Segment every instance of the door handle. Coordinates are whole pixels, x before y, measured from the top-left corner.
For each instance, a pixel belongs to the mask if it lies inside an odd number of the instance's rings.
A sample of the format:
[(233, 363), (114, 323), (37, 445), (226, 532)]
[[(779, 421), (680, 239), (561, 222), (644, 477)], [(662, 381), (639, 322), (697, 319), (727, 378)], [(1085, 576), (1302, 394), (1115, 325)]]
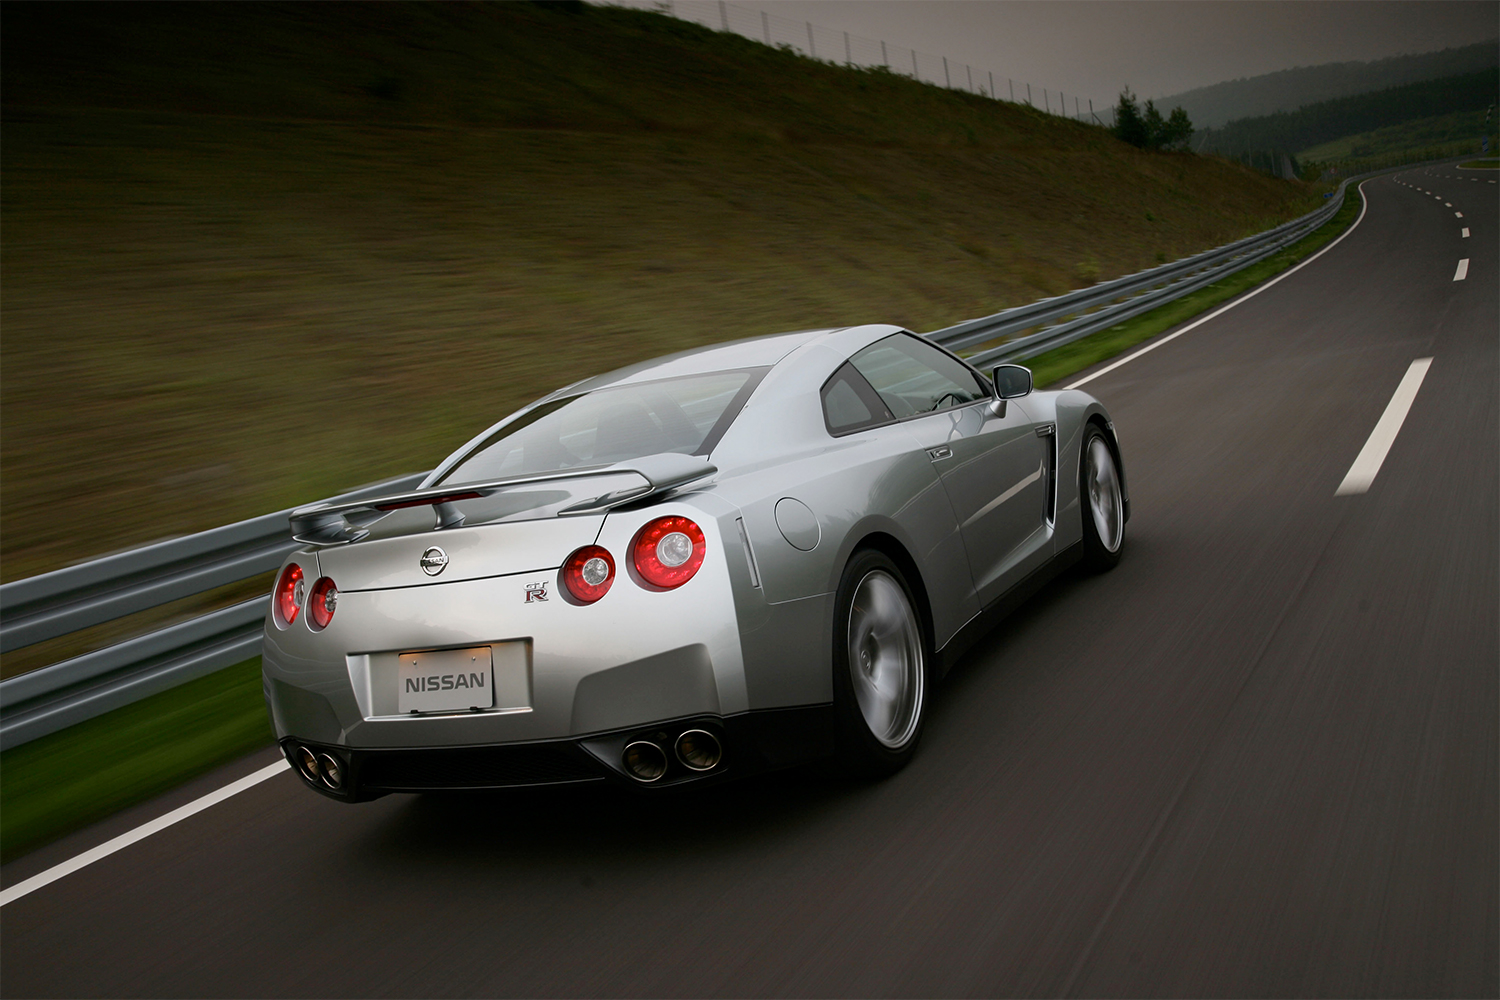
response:
[(929, 449), (926, 451), (931, 460), (935, 462), (941, 460), (946, 459), (952, 456), (952, 450), (947, 446), (941, 446)]

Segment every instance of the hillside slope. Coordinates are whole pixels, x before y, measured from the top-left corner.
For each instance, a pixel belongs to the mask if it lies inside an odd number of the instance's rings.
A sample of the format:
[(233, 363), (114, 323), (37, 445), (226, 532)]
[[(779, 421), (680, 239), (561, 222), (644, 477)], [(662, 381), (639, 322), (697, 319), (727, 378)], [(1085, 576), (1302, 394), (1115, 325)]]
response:
[(432, 463), (507, 410), (576, 377), (690, 345), (797, 328), (886, 320), (924, 331), (1219, 244), (1307, 210), (1321, 193), (1210, 158), (1133, 151), (1097, 128), (884, 74), (840, 69), (645, 11), (505, 5), (6, 5), (1, 37), (4, 109), (0, 420), (4, 579), (13, 579), (113, 549), (261, 513)]
[(1500, 39), (1427, 53), (1364, 62), (1356, 61), (1297, 68), (1211, 85), (1156, 99), (1157, 106), (1170, 108), (1182, 105), (1198, 128), (1220, 128), (1232, 120), (1294, 111), (1302, 105), (1444, 77), (1476, 72), (1500, 65)]
[(1500, 67), (1482, 71), (1430, 80), (1358, 95), (1304, 105), (1295, 111), (1260, 117), (1235, 120), (1205, 136), (1203, 148), (1228, 155), (1254, 150), (1305, 150), (1336, 139), (1451, 113), (1474, 112), (1472, 136), (1480, 135), (1485, 113), (1500, 96)]

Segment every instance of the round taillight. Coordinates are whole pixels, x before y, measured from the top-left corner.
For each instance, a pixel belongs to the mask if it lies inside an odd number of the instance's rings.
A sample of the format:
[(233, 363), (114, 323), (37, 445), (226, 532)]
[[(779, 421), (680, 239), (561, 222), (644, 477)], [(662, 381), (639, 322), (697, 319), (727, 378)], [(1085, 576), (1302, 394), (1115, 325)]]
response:
[(338, 592), (336, 586), (330, 577), (322, 577), (314, 584), (308, 603), (309, 625), (315, 632), (324, 629), (330, 623), (336, 609)]
[(305, 593), (305, 583), (303, 571), (299, 565), (292, 563), (284, 568), (277, 582), (273, 598), (273, 603), (277, 622), (284, 628), (295, 622), (301, 610)]
[(592, 603), (603, 597), (611, 587), (615, 574), (615, 563), (610, 553), (601, 546), (591, 545), (580, 548), (569, 556), (563, 567), (562, 574), (563, 583), (572, 597), (585, 604)]
[(705, 535), (693, 521), (681, 516), (666, 516), (648, 522), (637, 535), (632, 546), (632, 561), (641, 578), (653, 586), (668, 589), (680, 586), (692, 578), (702, 564), (706, 551)]

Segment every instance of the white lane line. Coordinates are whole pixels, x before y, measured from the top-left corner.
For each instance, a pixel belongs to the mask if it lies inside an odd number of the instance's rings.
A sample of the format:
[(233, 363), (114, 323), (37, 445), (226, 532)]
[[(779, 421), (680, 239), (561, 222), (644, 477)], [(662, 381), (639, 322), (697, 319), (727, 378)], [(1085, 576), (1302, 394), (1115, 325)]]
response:
[(204, 796), (37, 875), (0, 891), (0, 906), (4, 906), (41, 888), (175, 824), (289, 769), (289, 763), (283, 759)]
[(1458, 218), (1462, 218), (1464, 217), (1462, 212), (1455, 211), (1454, 215)]
[(1461, 281), (1466, 279), (1469, 266), (1469, 258), (1464, 258), (1459, 261), (1455, 274), (1452, 280), (1456, 282)]
[(1365, 216), (1369, 203), (1363, 193), (1364, 181), (1358, 187), (1362, 202), (1360, 213), (1353, 224), (1343, 233), (1319, 251), (1297, 265), (1212, 312), (1169, 335), (1160, 338), (1119, 360), (1064, 387), (1066, 389), (1074, 389), (1112, 371), (1208, 322), (1270, 288), (1333, 249), (1357, 228)]
[(1336, 491), (1335, 496), (1363, 494), (1369, 489), (1402, 426), (1433, 359), (1429, 357), (1413, 360), (1367, 441)]
[(1445, 202), (1445, 207), (1449, 207), (1450, 208), (1452, 207), (1451, 203), (1449, 203)]
[(1462, 238), (1469, 238), (1470, 234), (1470, 231), (1468, 227), (1463, 227), (1461, 231)]

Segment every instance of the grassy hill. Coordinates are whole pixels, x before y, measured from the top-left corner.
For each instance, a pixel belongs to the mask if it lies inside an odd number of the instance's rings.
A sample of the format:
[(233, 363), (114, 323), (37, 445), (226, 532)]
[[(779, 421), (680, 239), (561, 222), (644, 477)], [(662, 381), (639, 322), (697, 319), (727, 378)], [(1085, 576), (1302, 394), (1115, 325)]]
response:
[(1430, 158), (1480, 151), (1480, 137), (1488, 135), (1491, 149), (1496, 149), (1496, 120), (1493, 114), (1486, 123), (1484, 110), (1471, 110), (1421, 118), (1338, 138), (1298, 152), (1297, 157), (1304, 165), (1343, 164), (1346, 172), (1357, 172), (1357, 164), (1418, 151), (1435, 150)]
[(810, 60), (653, 13), (610, 8), (509, 5), (9, 4), (3, 10), (0, 296), (0, 558), (8, 581), (122, 547), (225, 523), (430, 465), (481, 427), (547, 389), (631, 361), (691, 345), (788, 329), (885, 320), (925, 331), (1216, 245), (1309, 210), (1322, 193), (1210, 158), (1134, 151), (1097, 129), (1018, 106)]

